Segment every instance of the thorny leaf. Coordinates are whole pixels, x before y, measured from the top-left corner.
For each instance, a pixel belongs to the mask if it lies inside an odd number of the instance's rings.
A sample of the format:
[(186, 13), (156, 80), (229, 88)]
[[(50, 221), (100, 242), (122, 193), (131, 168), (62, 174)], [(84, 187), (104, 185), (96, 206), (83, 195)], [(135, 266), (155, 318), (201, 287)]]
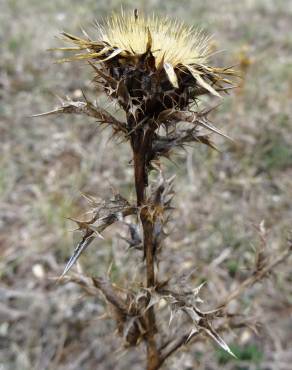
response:
[[(224, 341), (212, 327), (209, 320), (211, 320), (221, 315), (221, 311), (220, 309), (204, 312), (197, 308), (195, 303), (190, 304), (189, 296), (190, 294), (194, 295), (196, 303), (201, 301), (201, 300), (198, 296), (199, 292), (205, 284), (205, 282), (194, 289), (182, 291), (176, 287), (176, 291), (174, 291), (169, 287), (168, 289), (167, 287), (162, 290), (161, 296), (169, 303), (170, 311), (171, 311), (170, 315), (169, 326), (172, 321), (175, 315), (179, 312), (185, 312), (192, 321), (194, 325), (186, 341), (187, 343), (192, 337), (192, 336), (202, 330), (208, 334), (218, 344), (227, 352), (235, 357), (234, 355), (228, 346)], [(187, 281), (191, 274), (188, 274), (181, 277), (178, 281)]]
[(204, 325), (199, 325), (199, 329), (200, 328), (210, 337), (224, 350), (232, 356), (237, 359), (237, 356), (232, 352), (230, 348), (226, 343), (220, 336), (212, 327), (210, 323), (208, 321), (204, 321)]
[(108, 200), (101, 203), (98, 203), (91, 197), (88, 198), (92, 206), (94, 207), (92, 211), (93, 217), (88, 221), (84, 221), (74, 220), (77, 224), (80, 231), (84, 234), (81, 240), (78, 244), (68, 262), (61, 276), (62, 277), (67, 273), (78, 259), (82, 253), (90, 244), (96, 237), (96, 236), (100, 237), (100, 233), (109, 226), (115, 222), (120, 220), (127, 216), (135, 214), (137, 209), (129, 204), (120, 194), (116, 194), (113, 198)]
[(159, 293), (156, 289), (156, 287), (153, 287), (149, 288), (143, 288), (138, 291), (135, 296), (134, 300), (137, 306), (141, 305), (140, 304), (140, 301), (142, 301), (142, 305), (144, 305), (144, 313), (146, 312), (152, 307), (157, 304), (163, 299), (168, 299), (172, 297), (168, 296), (165, 296)]
[(139, 227), (138, 225), (133, 223), (123, 222), (128, 228), (130, 233), (130, 238), (126, 238), (122, 236), (119, 237), (124, 240), (128, 243), (129, 247), (129, 248), (142, 249), (142, 239), (140, 233)]
[(167, 109), (159, 114), (157, 121), (161, 124), (165, 123), (172, 124), (180, 122), (187, 122), (191, 123), (196, 127), (200, 126), (208, 130), (226, 138), (232, 141), (235, 141), (230, 137), (222, 132), (211, 123), (207, 118), (208, 112), (214, 108), (211, 108), (210, 110), (198, 112), (185, 111), (181, 111), (173, 109)]
[(112, 129), (117, 133), (127, 134), (127, 129), (125, 123), (119, 121), (109, 113), (105, 110), (97, 105), (92, 103), (87, 100), (85, 102), (79, 101), (74, 101), (70, 99), (62, 100), (62, 106), (50, 111), (43, 113), (33, 115), (32, 117), (38, 117), (59, 114), (84, 114), (90, 117), (96, 118), (100, 124), (104, 124), (111, 125)]
[(215, 133), (233, 142), (235, 141), (229, 136), (221, 131), (212, 124), (209, 122), (205, 120), (200, 120), (195, 123), (197, 123), (201, 126), (209, 130), (210, 131)]
[(192, 274), (193, 274), (194, 270), (190, 271), (181, 275), (175, 276), (161, 289), (161, 294), (167, 295), (173, 299), (175, 299), (177, 304), (179, 302), (181, 307), (196, 307), (197, 312), (200, 312), (198, 308), (195, 305), (198, 303), (202, 303), (202, 299), (198, 296), (201, 290), (205, 283), (200, 284), (197, 288), (193, 288), (191, 282), (189, 281)]
[(195, 307), (184, 307), (183, 309), (188, 315), (192, 320), (194, 324), (194, 328), (191, 331), (186, 342), (188, 342), (194, 334), (201, 330), (203, 331), (209, 336), (223, 349), (231, 355), (236, 358), (236, 357), (233, 353), (229, 347), (216, 331), (213, 328), (210, 322), (209, 321), (208, 316), (206, 313), (202, 313), (194, 308)]
[(157, 135), (153, 141), (152, 147), (152, 151), (151, 160), (158, 159), (163, 156), (169, 159), (171, 154), (173, 150), (179, 148), (183, 149), (187, 144), (194, 142), (205, 144), (213, 149), (218, 150), (211, 140), (209, 135), (200, 133), (197, 127), (190, 128), (192, 129), (176, 130), (175, 134), (164, 137)]
[(95, 237), (91, 231), (89, 229), (85, 234), (82, 239), (77, 245), (72, 255), (68, 261), (60, 278), (64, 277), (71, 268), (75, 263), (78, 259), (82, 253), (91, 243), (95, 238)]

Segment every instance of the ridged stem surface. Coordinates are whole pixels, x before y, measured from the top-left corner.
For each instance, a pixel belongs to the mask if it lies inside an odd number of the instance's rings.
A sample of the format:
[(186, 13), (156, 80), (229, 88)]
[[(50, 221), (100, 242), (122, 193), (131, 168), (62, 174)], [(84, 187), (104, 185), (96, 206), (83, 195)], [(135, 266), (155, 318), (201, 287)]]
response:
[[(149, 210), (151, 205), (147, 204), (146, 189), (148, 182), (146, 163), (147, 148), (151, 147), (152, 143), (152, 134), (150, 128), (146, 134), (141, 130), (137, 130), (131, 137), (131, 141), (133, 152), (134, 173), (136, 194), (137, 198), (137, 206), (140, 207), (140, 218), (143, 230), (144, 257), (146, 264), (146, 280), (147, 288), (152, 288), (155, 284), (155, 270), (154, 266), (155, 262), (154, 253), (154, 246), (153, 223)], [(147, 327), (147, 332), (145, 337), (147, 342), (147, 370), (155, 370), (159, 369), (161, 363), (155, 339), (156, 327), (154, 308), (152, 305), (145, 313), (145, 319)]]

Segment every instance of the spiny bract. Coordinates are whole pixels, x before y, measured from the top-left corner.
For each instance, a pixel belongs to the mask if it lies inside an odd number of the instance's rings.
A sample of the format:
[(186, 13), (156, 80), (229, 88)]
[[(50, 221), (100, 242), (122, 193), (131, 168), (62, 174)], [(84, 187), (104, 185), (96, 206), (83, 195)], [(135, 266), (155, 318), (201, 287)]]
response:
[(85, 33), (86, 38), (80, 38), (67, 33), (62, 33), (63, 40), (74, 44), (74, 47), (57, 48), (58, 50), (69, 51), (82, 51), (70, 57), (59, 61), (88, 60), (96, 72), (95, 81), (101, 84), (107, 94), (116, 100), (125, 111), (129, 119), (133, 118), (136, 123), (145, 118), (156, 119), (162, 111), (169, 109), (183, 110), (196, 100), (199, 95), (208, 94), (219, 96), (219, 91), (227, 91), (226, 84), (232, 84), (225, 75), (234, 75), (234, 71), (229, 68), (214, 68), (206, 65), (210, 51), (209, 39), (193, 28), (179, 23), (166, 17), (138, 15), (136, 10), (134, 14), (121, 12), (121, 14), (114, 14), (101, 24), (97, 24), (98, 40), (93, 40)]

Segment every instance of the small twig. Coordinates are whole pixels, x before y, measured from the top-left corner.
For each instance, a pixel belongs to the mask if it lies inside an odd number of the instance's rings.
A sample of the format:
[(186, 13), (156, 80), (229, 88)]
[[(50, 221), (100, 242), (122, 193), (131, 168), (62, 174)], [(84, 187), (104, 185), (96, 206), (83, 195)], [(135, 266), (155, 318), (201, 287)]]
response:
[(255, 273), (246, 279), (236, 288), (224, 298), (218, 306), (217, 308), (219, 309), (225, 307), (230, 302), (239, 296), (245, 290), (250, 286), (254, 284), (258, 281), (265, 277), (266, 275), (272, 271), (274, 267), (275, 267), (286, 259), (291, 253), (292, 243), (291, 245), (281, 253), (281, 254), (272, 258), (272, 261), (260, 270), (255, 271)]

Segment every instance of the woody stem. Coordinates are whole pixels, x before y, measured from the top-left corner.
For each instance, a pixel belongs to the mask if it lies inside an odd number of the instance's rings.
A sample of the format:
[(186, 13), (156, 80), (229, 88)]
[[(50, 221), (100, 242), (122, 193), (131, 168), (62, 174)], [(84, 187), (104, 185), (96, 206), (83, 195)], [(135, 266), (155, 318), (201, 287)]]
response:
[[(143, 132), (136, 132), (131, 138), (131, 143), (133, 151), (134, 172), (137, 201), (137, 205), (140, 209), (140, 218), (143, 230), (144, 250), (144, 255), (146, 263), (146, 274), (147, 288), (152, 288), (155, 284), (154, 254), (153, 229), (153, 224), (150, 217), (149, 208), (146, 197), (146, 188), (148, 184), (147, 167), (146, 161), (147, 149), (152, 143), (152, 134), (145, 135)], [(145, 337), (147, 342), (147, 370), (157, 370), (160, 366), (160, 360), (156, 342), (155, 340), (156, 326), (154, 308), (150, 307), (145, 314), (145, 319), (147, 327), (147, 332)]]

